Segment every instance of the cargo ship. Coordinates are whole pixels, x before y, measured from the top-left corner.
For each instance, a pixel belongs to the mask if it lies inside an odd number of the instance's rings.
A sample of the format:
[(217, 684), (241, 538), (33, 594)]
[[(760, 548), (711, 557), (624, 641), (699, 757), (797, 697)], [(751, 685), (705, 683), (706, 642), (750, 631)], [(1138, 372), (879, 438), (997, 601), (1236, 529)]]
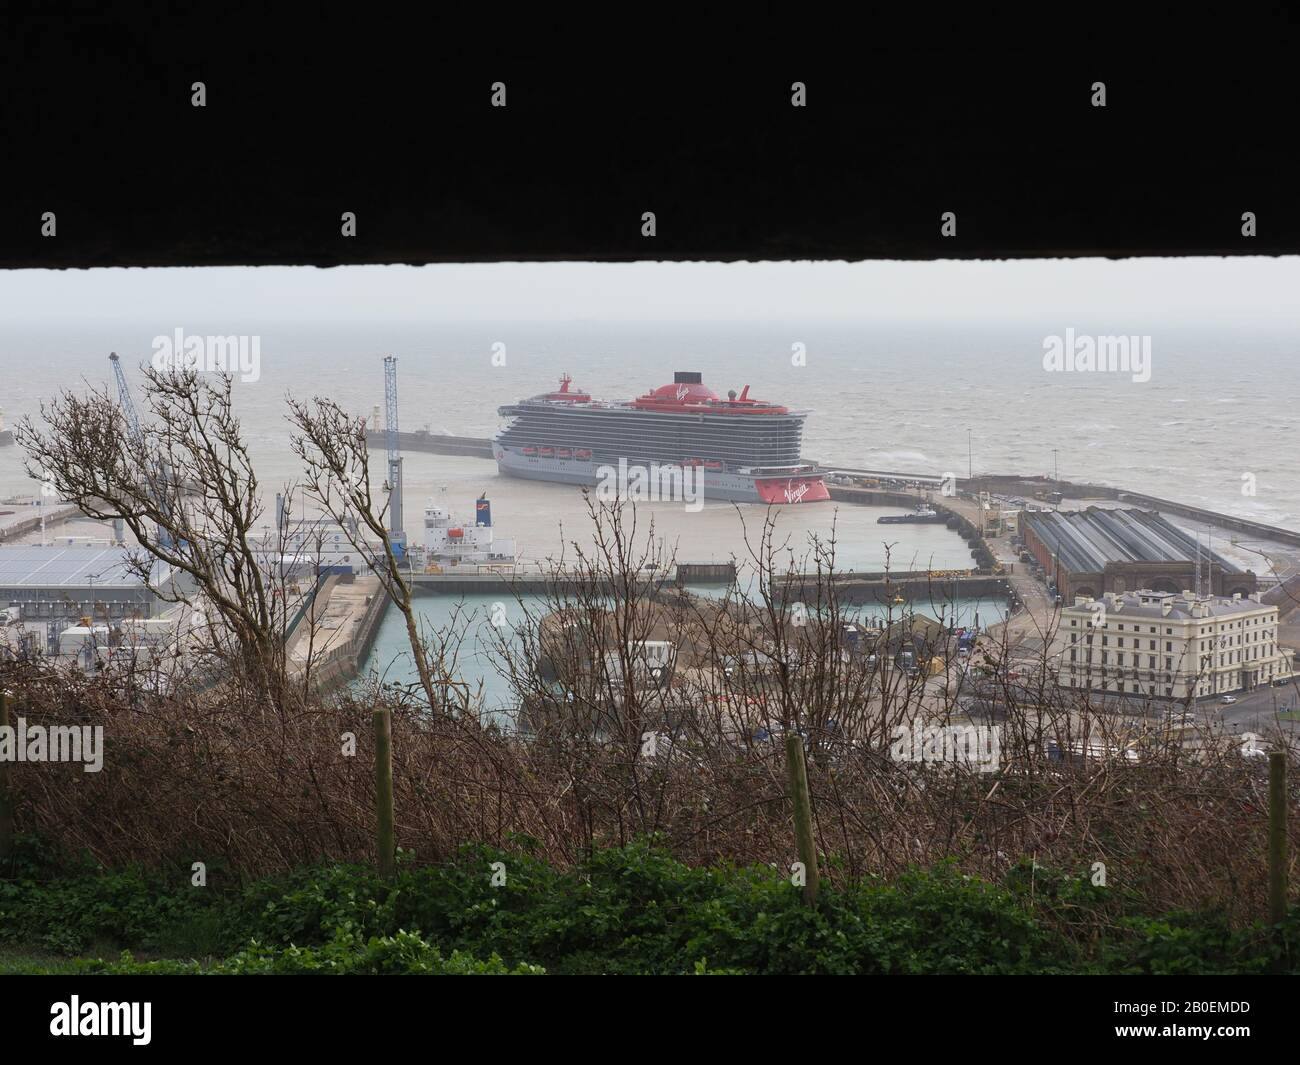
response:
[(802, 431), (808, 412), (750, 398), (748, 385), (721, 398), (703, 384), (701, 373), (678, 371), (671, 382), (627, 402), (600, 402), (575, 386), (567, 373), (560, 378), (559, 389), (498, 408), (498, 414), (509, 422), (492, 443), (500, 473), (528, 479), (594, 486), (602, 479), (602, 471), (623, 462), (629, 467), (692, 469), (706, 499), (773, 504), (810, 503), (829, 499), (829, 492), (816, 465), (801, 459)]
[(412, 549), (413, 561), (427, 573), (442, 573), (457, 567), (468, 566), (478, 569), (494, 569), (513, 570), (519, 560), (515, 539), (495, 539), (490, 500), (482, 494), (475, 502), (475, 519), (472, 525), (454, 520), (447, 507), (430, 499), (424, 511), (424, 545)]

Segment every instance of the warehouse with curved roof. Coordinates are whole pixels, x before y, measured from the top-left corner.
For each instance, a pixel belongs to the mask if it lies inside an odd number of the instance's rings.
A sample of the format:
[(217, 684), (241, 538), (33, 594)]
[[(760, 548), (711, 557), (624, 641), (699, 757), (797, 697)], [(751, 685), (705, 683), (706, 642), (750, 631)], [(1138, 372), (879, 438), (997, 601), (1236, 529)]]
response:
[(1092, 508), (1076, 512), (1026, 511), (1020, 515), (1020, 529), (1026, 546), (1041, 567), (1048, 583), (1054, 585), (1067, 604), (1077, 595), (1098, 597), (1108, 592), (1125, 592), (1144, 588), (1172, 592), (1201, 589), (1211, 594), (1226, 596), (1238, 593), (1246, 597), (1258, 589), (1254, 571), (1244, 570), (1213, 550), (1212, 542), (1199, 540), (1152, 510)]

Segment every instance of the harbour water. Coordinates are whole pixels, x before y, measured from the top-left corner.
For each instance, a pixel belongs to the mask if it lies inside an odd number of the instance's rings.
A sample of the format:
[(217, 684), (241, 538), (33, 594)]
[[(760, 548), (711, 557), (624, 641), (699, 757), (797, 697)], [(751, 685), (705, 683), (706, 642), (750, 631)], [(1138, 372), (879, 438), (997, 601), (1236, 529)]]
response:
[[(456, 647), (456, 672), (475, 694), (481, 690), (484, 709), (495, 713), (516, 705), (507, 676), (503, 675), (497, 650), (501, 639), (510, 639), (515, 626), (521, 623), (527, 611), (535, 616), (547, 608), (542, 596), (525, 596), (521, 601), (486, 595), (468, 595), (462, 599), (449, 596), (422, 596), (416, 601), (422, 618), (430, 633), (447, 633), (448, 642)], [(417, 681), (404, 622), (397, 611), (390, 609), (379, 629), (370, 658), (362, 666), (361, 677), (377, 676), (384, 682), (413, 684)], [(1005, 617), (1006, 602), (983, 599), (960, 599), (941, 605), (950, 624), (989, 626)], [(864, 608), (857, 615), (863, 622), (882, 619), (877, 608)], [(937, 613), (929, 604), (917, 601), (912, 607), (918, 615)], [(721, 594), (717, 587), (692, 589), (699, 594)], [(495, 631), (491, 628), (495, 607), (503, 626)]]

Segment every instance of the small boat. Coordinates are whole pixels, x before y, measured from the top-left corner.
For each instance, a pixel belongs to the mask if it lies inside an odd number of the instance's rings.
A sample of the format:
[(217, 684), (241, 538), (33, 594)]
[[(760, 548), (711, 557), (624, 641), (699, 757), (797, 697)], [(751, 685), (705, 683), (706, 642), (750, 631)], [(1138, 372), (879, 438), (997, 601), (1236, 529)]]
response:
[(554, 457), (554, 448), (547, 446), (543, 446), (538, 449), (539, 456), (544, 457)]
[(922, 523), (946, 523), (947, 517), (927, 505), (921, 504), (910, 513), (902, 515), (891, 515), (883, 516), (877, 519), (877, 524)]
[(575, 452), (575, 457), (580, 460), (589, 461), (592, 457), (592, 452), (588, 449), (577, 449)]
[(720, 471), (724, 468), (722, 462), (715, 460), (707, 460), (704, 464), (704, 469), (711, 471)]
[(558, 448), (556, 451), (556, 457), (562, 459), (570, 459), (572, 456), (572, 451), (568, 448)]
[(522, 449), (522, 454), (526, 456), (532, 457), (537, 455), (537, 448), (535, 447), (527, 446)]

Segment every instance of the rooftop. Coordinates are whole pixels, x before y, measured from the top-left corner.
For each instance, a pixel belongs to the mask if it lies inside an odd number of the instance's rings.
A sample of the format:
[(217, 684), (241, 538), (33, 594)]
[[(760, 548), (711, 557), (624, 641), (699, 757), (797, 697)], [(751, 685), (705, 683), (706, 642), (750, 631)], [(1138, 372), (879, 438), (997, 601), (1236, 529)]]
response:
[(1219, 565), (1224, 573), (1242, 573), (1241, 569), (1203, 544), (1198, 547), (1197, 540), (1153, 511), (1091, 507), (1083, 511), (1065, 512), (1044, 511), (1024, 513), (1023, 520), (1069, 572), (1100, 573), (1109, 562), (1194, 562), (1198, 559)]
[[(140, 578), (126, 567), (133, 549), (115, 546), (52, 545), (0, 545), (0, 588), (80, 588), (90, 586), (97, 588), (133, 588), (141, 586)], [(155, 562), (154, 576), (160, 580), (167, 570), (163, 563)]]
[[(1190, 592), (1174, 593), (1144, 589), (1135, 591), (1119, 593), (1096, 600), (1090, 597), (1077, 597), (1074, 604), (1065, 608), (1066, 612), (1090, 614), (1094, 601), (1105, 604), (1107, 620), (1121, 621), (1127, 617), (1140, 618), (1186, 620), (1194, 618), (1229, 617), (1264, 610), (1277, 609), (1252, 598), (1227, 598), (1219, 596), (1197, 596)], [(1193, 608), (1198, 608), (1200, 612), (1193, 614)]]

